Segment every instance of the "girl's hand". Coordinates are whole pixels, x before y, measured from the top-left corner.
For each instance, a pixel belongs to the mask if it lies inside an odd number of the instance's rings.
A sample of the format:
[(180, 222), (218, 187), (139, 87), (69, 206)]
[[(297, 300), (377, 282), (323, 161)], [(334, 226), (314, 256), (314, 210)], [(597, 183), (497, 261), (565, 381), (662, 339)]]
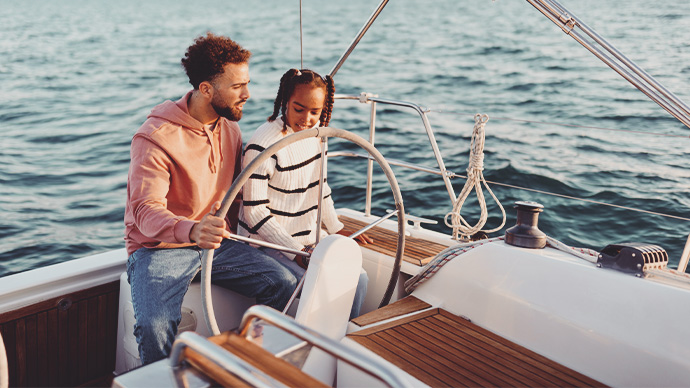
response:
[[(302, 268), (306, 270), (309, 264), (309, 258), (300, 255), (296, 255), (294, 261)], [(314, 245), (306, 245), (302, 250), (302, 251), (310, 254), (312, 253), (314, 249)]]

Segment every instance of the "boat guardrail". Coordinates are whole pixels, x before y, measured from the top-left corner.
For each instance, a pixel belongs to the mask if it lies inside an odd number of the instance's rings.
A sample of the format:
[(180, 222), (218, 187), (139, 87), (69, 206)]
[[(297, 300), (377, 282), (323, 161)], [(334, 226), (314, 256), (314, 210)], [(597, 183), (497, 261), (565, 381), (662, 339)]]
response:
[(170, 358), (171, 367), (176, 368), (180, 367), (184, 358), (184, 349), (189, 348), (199, 353), (223, 369), (230, 371), (241, 379), (255, 387), (286, 387), (286, 385), (274, 379), (270, 376), (237, 356), (227, 351), (220, 346), (212, 342), (195, 332), (188, 331), (180, 334), (174, 342)]
[[(452, 205), (456, 197), (450, 179), (454, 174), (448, 172), (446, 168), (431, 125), (427, 115), (429, 109), (414, 103), (396, 100), (380, 98), (376, 95), (364, 92), (359, 95), (352, 95), (336, 94), (334, 99), (351, 100), (356, 100), (362, 103), (371, 103), (369, 142), (375, 146), (375, 139), (376, 107), (378, 103), (408, 108), (412, 109), (420, 115), (431, 146), (440, 170), (431, 169), (400, 161), (396, 161), (392, 164), (388, 158), (390, 164), (418, 170), (440, 175), (443, 179)], [(371, 216), (373, 163), (373, 159), (369, 157), (367, 168), (367, 181), (366, 192), (365, 215)], [(329, 153), (332, 156), (354, 156), (361, 157), (361, 154)]]
[(338, 342), (296, 322), (292, 319), (269, 307), (262, 305), (255, 305), (248, 309), (241, 322), (239, 332), (240, 336), (246, 337), (250, 331), (253, 320), (260, 319), (318, 348), (332, 356), (356, 368), (391, 387), (411, 387), (410, 383), (396, 374), (377, 360), (353, 349), (346, 347)]

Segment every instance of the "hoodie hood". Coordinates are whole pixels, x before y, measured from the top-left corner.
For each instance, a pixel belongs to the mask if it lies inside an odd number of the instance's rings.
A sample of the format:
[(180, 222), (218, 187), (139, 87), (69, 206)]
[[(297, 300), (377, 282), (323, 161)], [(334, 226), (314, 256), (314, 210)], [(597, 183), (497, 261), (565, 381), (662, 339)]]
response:
[(193, 91), (189, 91), (184, 97), (175, 102), (168, 100), (154, 107), (147, 118), (154, 120), (159, 120), (194, 130), (203, 131), (203, 124), (190, 115), (187, 103)]
[[(221, 117), (216, 123), (215, 128), (210, 130), (189, 114), (187, 103), (192, 93), (192, 90), (176, 102), (166, 101), (153, 108), (146, 121), (134, 137), (141, 136), (155, 143), (168, 152), (173, 159), (189, 157), (186, 153), (192, 148), (197, 156), (208, 154), (208, 164), (212, 172), (217, 172), (217, 165), (223, 161), (222, 141), (223, 133), (229, 128), (236, 127), (239, 132), (237, 124)], [(208, 152), (203, 150), (208, 146)], [(179, 155), (181, 151), (185, 155)]]

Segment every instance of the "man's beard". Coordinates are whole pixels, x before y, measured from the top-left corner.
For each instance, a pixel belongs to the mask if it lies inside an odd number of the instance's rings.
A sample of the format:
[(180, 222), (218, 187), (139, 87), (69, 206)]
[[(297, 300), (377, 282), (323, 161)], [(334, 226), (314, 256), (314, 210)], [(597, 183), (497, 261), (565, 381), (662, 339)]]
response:
[(226, 106), (219, 106), (215, 101), (211, 101), (211, 105), (214, 110), (218, 115), (227, 119), (231, 121), (239, 121), (242, 117), (242, 109)]

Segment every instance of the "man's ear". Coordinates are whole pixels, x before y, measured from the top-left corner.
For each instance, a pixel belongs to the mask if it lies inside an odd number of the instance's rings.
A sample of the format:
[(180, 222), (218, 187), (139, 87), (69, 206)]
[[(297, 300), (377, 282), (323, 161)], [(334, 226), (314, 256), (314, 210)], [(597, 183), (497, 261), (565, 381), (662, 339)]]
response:
[(204, 81), (199, 84), (199, 92), (205, 97), (209, 99), (211, 99), (213, 95), (213, 87), (210, 82), (206, 81)]

